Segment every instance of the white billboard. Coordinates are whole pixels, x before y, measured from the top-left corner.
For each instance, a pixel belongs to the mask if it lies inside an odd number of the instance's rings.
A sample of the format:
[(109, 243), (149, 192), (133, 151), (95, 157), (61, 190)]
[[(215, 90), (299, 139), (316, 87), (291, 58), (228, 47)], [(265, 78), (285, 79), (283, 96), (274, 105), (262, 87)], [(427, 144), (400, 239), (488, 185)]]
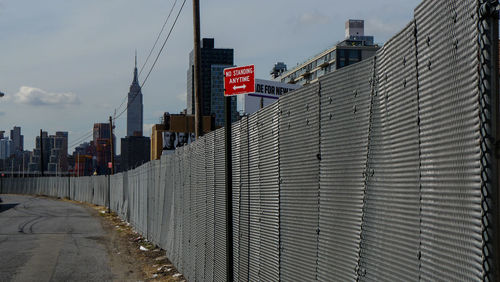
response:
[(255, 92), (244, 95), (240, 95), (238, 98), (238, 111), (243, 114), (251, 114), (259, 110), (261, 105), (261, 99), (264, 107), (272, 103), (277, 100), (281, 96), (285, 94), (301, 87), (301, 85), (290, 84), (274, 81), (269, 80), (255, 79)]

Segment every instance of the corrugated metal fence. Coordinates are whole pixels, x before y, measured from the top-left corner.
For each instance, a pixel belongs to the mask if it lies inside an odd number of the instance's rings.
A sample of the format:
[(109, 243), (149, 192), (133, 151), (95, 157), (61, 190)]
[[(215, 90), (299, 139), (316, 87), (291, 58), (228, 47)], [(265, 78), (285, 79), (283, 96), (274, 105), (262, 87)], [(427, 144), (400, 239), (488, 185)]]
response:
[[(491, 58), (484, 54), (485, 16), (479, 13), (481, 1), (428, 0), (419, 5), (412, 22), (384, 45), (375, 57), (326, 75), (314, 83), (281, 98), (278, 102), (233, 124), (233, 152), (234, 256), (235, 278), (239, 281), (331, 281), (378, 280), (399, 281), (438, 280), (457, 281), (486, 279), (494, 267), (488, 264), (488, 218), (491, 208), (484, 205), (498, 175), (491, 157), (491, 143), (487, 133), (492, 120), (491, 105), (484, 102), (491, 94), (483, 86), (487, 80), (478, 70)], [(226, 273), (225, 218), (224, 132), (222, 128), (206, 135), (196, 142), (156, 161), (111, 177), (111, 209), (134, 226), (136, 230), (167, 251), (167, 255), (189, 281), (224, 281)], [(107, 205), (107, 177), (3, 179), (3, 193), (45, 194), (103, 205)]]

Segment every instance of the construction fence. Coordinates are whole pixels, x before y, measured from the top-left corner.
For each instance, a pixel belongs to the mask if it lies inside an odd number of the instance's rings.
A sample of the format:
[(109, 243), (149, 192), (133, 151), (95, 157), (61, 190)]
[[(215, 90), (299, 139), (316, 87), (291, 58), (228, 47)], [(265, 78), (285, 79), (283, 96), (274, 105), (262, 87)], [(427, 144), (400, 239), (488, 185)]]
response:
[[(496, 138), (497, 72), (497, 35), (493, 32), (498, 24), (493, 1), (425, 0), (416, 8), (413, 20), (378, 51), (376, 56), (321, 77), (318, 81), (284, 96), (275, 103), (232, 125), (234, 258), (234, 276), (237, 281), (342, 281), (369, 280), (402, 281), (433, 280), (456, 281), (480, 281), (494, 278), (497, 271), (495, 241), (497, 237), (497, 167), (493, 144)], [(165, 249), (170, 260), (189, 281), (226, 281), (226, 245), (224, 129), (219, 129), (168, 155), (130, 171), (113, 175), (110, 179), (110, 207), (150, 240)], [(2, 192), (52, 195), (102, 205), (108, 202), (108, 177), (99, 176), (73, 178), (63, 177), (2, 179)]]

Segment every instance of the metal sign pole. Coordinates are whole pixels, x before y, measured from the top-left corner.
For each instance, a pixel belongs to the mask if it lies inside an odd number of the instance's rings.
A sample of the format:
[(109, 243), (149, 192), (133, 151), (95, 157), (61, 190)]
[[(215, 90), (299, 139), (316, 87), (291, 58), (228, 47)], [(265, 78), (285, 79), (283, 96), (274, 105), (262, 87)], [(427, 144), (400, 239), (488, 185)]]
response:
[(226, 206), (226, 240), (227, 256), (226, 267), (227, 281), (233, 281), (233, 237), (232, 194), (232, 167), (231, 128), (231, 96), (225, 98), (225, 168)]

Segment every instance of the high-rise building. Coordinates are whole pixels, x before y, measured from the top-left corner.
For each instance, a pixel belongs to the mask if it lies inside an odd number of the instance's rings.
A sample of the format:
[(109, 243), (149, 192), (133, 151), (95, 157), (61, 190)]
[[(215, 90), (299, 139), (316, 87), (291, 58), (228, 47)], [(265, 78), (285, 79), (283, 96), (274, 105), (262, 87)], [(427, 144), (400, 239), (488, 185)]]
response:
[(125, 171), (136, 168), (146, 162), (150, 161), (150, 138), (142, 136), (129, 136), (131, 137), (121, 138), (121, 170)]
[[(220, 66), (234, 66), (234, 49), (228, 49), (214, 48), (214, 38), (203, 38), (201, 44), (201, 67), (201, 72), (200, 77), (202, 90), (201, 93), (203, 97), (202, 104), (202, 116), (209, 116), (216, 113), (212, 106), (217, 107), (222, 99), (219, 99), (219, 95), (223, 97), (223, 85), (221, 93), (219, 90), (212, 92), (215, 89), (220, 89), (220, 83), (223, 79), (222, 72), (220, 72)], [(191, 115), (195, 113), (194, 84), (194, 55), (192, 50), (189, 56), (189, 65), (187, 73), (187, 114)], [(212, 75), (212, 70), (213, 70), (221, 74), (220, 78)], [(216, 126), (222, 126), (222, 124), (216, 122)], [(213, 65), (219, 65), (215, 69), (212, 68)], [(212, 88), (212, 82), (214, 85)]]
[(93, 143), (95, 147), (96, 162), (96, 169), (98, 174), (106, 174), (108, 170), (108, 164), (111, 160), (111, 150), (110, 127), (110, 123), (95, 123), (93, 130)]
[[(225, 125), (225, 107), (224, 84), (224, 68), (234, 67), (230, 65), (211, 65), (211, 85), (210, 114), (215, 116), (215, 127), (221, 127)], [(238, 116), (237, 107), (237, 101), (236, 97), (231, 97), (231, 104), (232, 122), (236, 121)]]
[(0, 139), (0, 159), (3, 160), (8, 159), (11, 155), (12, 141), (7, 138), (2, 138), (4, 139)]
[(127, 136), (143, 136), (143, 96), (141, 91), (141, 87), (138, 80), (137, 65), (137, 55), (135, 59), (134, 78), (129, 90), (128, 96), (127, 111)]
[(12, 140), (12, 144), (13, 148), (12, 149), (13, 153), (17, 155), (18, 154), (22, 152), (24, 147), (24, 137), (25, 136), (21, 135), (21, 127), (19, 127), (15, 126), (10, 132), (10, 139)]
[(39, 157), (43, 156), (43, 168), (44, 172), (52, 172), (50, 173), (65, 172), (68, 170), (68, 132), (58, 132), (54, 135), (49, 136), (47, 132), (43, 131), (41, 140), (37, 135), (35, 142), (35, 146), (36, 146), (31, 155), (29, 166), (29, 172), (37, 172), (41, 171), (40, 165), (41, 161)]
[(342, 41), (322, 52), (316, 55), (294, 68), (274, 78), (275, 80), (287, 83), (303, 85), (309, 84), (318, 80), (318, 78), (330, 72), (361, 61), (367, 58), (374, 56), (376, 52), (380, 47), (374, 43), (374, 36), (364, 36), (364, 20), (348, 20), (346, 23), (346, 38)]

